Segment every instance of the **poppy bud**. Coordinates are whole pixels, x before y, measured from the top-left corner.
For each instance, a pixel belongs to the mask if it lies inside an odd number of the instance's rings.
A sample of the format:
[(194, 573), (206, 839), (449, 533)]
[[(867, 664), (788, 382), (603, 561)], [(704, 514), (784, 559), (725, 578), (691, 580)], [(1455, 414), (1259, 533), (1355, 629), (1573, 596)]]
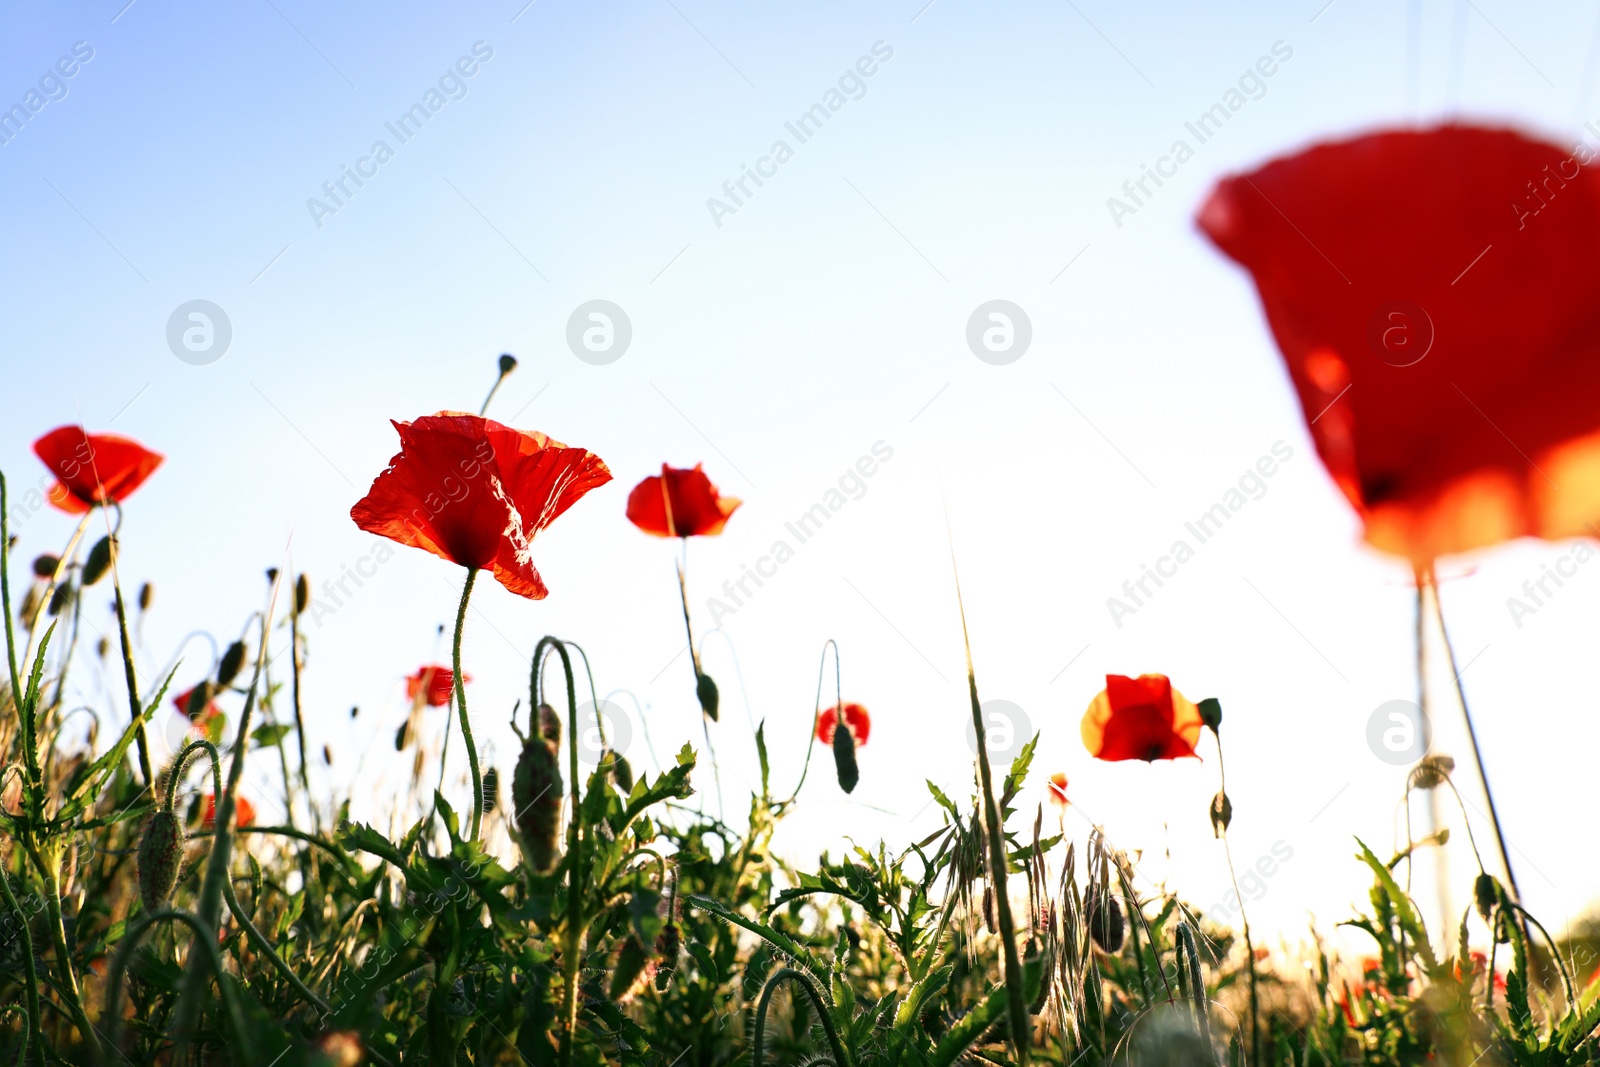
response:
[(613, 780), (621, 792), (625, 795), (630, 795), (633, 788), (634, 778), (630, 763), (620, 754), (613, 750), (609, 753), (611, 760), (611, 771)]
[(996, 916), (994, 895), (992, 885), (985, 881), (982, 899), (982, 903), (985, 925), (991, 934), (998, 934), (998, 924)]
[(628, 999), (637, 991), (636, 987), (643, 984), (641, 979), (649, 979), (644, 973), (651, 960), (649, 954), (635, 934), (630, 933), (617, 951), (609, 989), (609, 998), (618, 1003)]
[(193, 722), (199, 721), (215, 694), (212, 683), (208, 682), (202, 682), (189, 691), (183, 710), (186, 716)]
[(226, 688), (238, 675), (243, 665), (246, 653), (246, 645), (241, 641), (235, 641), (228, 646), (221, 658), (218, 668), (216, 681), (219, 688)]
[(677, 923), (668, 921), (663, 927), (656, 940), (657, 967), (654, 980), (656, 989), (663, 992), (669, 987), (681, 950), (681, 931)]
[(1496, 944), (1509, 944), (1511, 940), (1511, 924), (1505, 909), (1496, 910), (1494, 924), (1494, 936)]
[(406, 747), (409, 740), (409, 720), (402, 723), (396, 734), (394, 743), (396, 751), (402, 751)]
[(1225, 792), (1219, 791), (1214, 797), (1210, 806), (1209, 814), (1215, 837), (1219, 838), (1223, 836), (1231, 824), (1232, 812), (1231, 801)]
[(697, 677), (697, 697), (704, 713), (708, 717), (714, 722), (718, 720), (719, 695), (717, 687), (709, 675), (701, 673)]
[(111, 566), (114, 541), (109, 535), (98, 540), (89, 552), (82, 570), (82, 584), (87, 587), (95, 584), (104, 576)]
[(144, 582), (141, 587), (138, 599), (138, 607), (141, 612), (148, 611), (153, 603), (153, 585), (149, 582)]
[(834, 729), (832, 745), (839, 785), (844, 792), (851, 793), (859, 781), (859, 772), (855, 750), (855, 741), (852, 731), (846, 727)]
[(295, 588), (294, 612), (297, 616), (305, 611), (310, 601), (310, 589), (308, 575), (302, 572), (297, 578)]
[(517, 360), (511, 355), (507, 353), (499, 356), (498, 364), (501, 377), (510, 374), (517, 366)]
[(47, 613), (52, 617), (58, 616), (71, 605), (74, 597), (74, 590), (70, 582), (62, 582), (54, 591), (47, 607)]
[(322, 750), (324, 757), (325, 763), (330, 766), (333, 762), (331, 747), (325, 743)]
[(496, 767), (491, 766), (484, 773), (482, 783), (484, 798), (484, 805), (483, 810), (485, 815), (492, 813), (498, 805), (499, 797), (499, 774)]
[(555, 866), (562, 801), (562, 779), (559, 768), (556, 745), (540, 737), (527, 739), (515, 767), (512, 789), (514, 820), (526, 862), (533, 871), (544, 874)]
[(107, 657), (110, 651), (110, 642), (108, 637), (101, 636), (97, 643), (97, 653), (99, 658), (103, 660)]
[(1411, 782), (1413, 789), (1430, 790), (1445, 782), (1453, 771), (1455, 766), (1453, 758), (1447, 755), (1431, 755), (1424, 758), (1416, 764), (1411, 773)]
[(1106, 891), (1090, 899), (1086, 912), (1088, 932), (1095, 944), (1108, 954), (1115, 955), (1122, 949), (1126, 933), (1124, 917), (1118, 900)]
[(43, 554), (36, 557), (32, 563), (32, 571), (35, 576), (42, 579), (48, 579), (53, 577), (59, 566), (59, 558), (50, 554)]
[(147, 824), (138, 846), (136, 858), (141, 899), (147, 913), (161, 909), (169, 900), (179, 876), (185, 841), (183, 826), (177, 815), (170, 810), (163, 808), (154, 813)]
[(1215, 698), (1205, 698), (1196, 705), (1203, 723), (1216, 733), (1222, 720), (1222, 711), (1219, 701)]
[(274, 567), (268, 567), (265, 572), (269, 584), (276, 582), (279, 572), (278, 568)]
[(1485, 872), (1478, 875), (1474, 884), (1474, 897), (1477, 910), (1486, 923), (1490, 918), (1497, 900), (1497, 884), (1494, 877)]
[(538, 709), (538, 735), (555, 747), (559, 747), (562, 731), (562, 723), (559, 715), (551, 705), (541, 704)]

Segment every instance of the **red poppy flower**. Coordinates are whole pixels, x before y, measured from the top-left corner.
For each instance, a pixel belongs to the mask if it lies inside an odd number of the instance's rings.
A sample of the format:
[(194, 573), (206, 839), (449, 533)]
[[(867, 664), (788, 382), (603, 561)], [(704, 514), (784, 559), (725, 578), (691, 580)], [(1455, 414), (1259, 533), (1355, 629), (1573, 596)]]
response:
[(1222, 182), (1199, 213), (1199, 226), (1224, 252), (1250, 270), (1323, 463), (1364, 520), (1367, 540), (1376, 547), (1418, 562), (1524, 535), (1559, 539), (1588, 532), (1600, 513), (1600, 325), (1593, 298), (1600, 284), (1600, 176), (1584, 166), (1595, 157), (1582, 145), (1570, 153), (1510, 131), (1451, 126), (1425, 131), (1385, 132), (1310, 148)]
[[(255, 814), (252, 803), (244, 796), (235, 796), (235, 824), (239, 826), (252, 826), (255, 820)], [(214, 794), (206, 794), (203, 811), (203, 823), (205, 828), (214, 830), (216, 815), (216, 798)]]
[(738, 498), (722, 497), (698, 464), (692, 469), (671, 468), (663, 463), (661, 475), (647, 477), (630, 491), (626, 511), (628, 519), (646, 533), (663, 537), (707, 536), (721, 534), (729, 517), (742, 503)]
[[(415, 700), (425, 691), (425, 699), (428, 706), (441, 707), (448, 705), (453, 697), (455, 679), (453, 671), (448, 667), (433, 665), (421, 667), (406, 679), (407, 699)], [(471, 676), (463, 672), (463, 685), (471, 683)]]
[(531, 560), (530, 541), (585, 493), (612, 479), (606, 465), (592, 453), (557, 442), (540, 433), (516, 430), (475, 415), (443, 411), (411, 422), (394, 422), (403, 448), (376, 478), (369, 493), (350, 510), (359, 528), (429, 552), (471, 569), (489, 569), (508, 590), (531, 599), (543, 599), (549, 592)]
[(1110, 761), (1138, 759), (1149, 761), (1197, 756), (1194, 747), (1204, 725), (1198, 708), (1173, 687), (1167, 677), (1159, 674), (1147, 674), (1136, 678), (1113, 675), (1106, 676), (1106, 687), (1091, 703), (1081, 723), (1081, 735), (1087, 750), (1097, 758)]
[(47, 494), (51, 504), (67, 513), (80, 514), (97, 505), (118, 503), (139, 487), (161, 463), (164, 457), (123, 436), (111, 434), (88, 434), (79, 426), (61, 426), (34, 441), (33, 450), (59, 481)]
[[(843, 708), (843, 717), (846, 727), (858, 747), (866, 743), (870, 734), (871, 722), (870, 715), (864, 706), (854, 703), (844, 703)], [(840, 716), (838, 705), (822, 711), (817, 720), (816, 731), (816, 739), (825, 745), (831, 745)]]
[(1067, 796), (1068, 780), (1065, 772), (1057, 772), (1050, 777), (1048, 787), (1049, 800), (1055, 807), (1063, 809), (1068, 805), (1069, 801)]
[(194, 686), (178, 694), (173, 698), (172, 703), (179, 713), (197, 724), (217, 714), (221, 713), (214, 701), (208, 700), (203, 708), (193, 716), (189, 716), (189, 701), (196, 690), (200, 686)]

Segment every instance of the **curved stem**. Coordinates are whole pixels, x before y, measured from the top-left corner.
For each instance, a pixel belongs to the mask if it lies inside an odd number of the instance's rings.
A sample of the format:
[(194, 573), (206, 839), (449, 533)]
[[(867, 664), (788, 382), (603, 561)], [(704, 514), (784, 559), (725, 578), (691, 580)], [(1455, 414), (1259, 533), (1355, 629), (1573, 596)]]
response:
[(774, 973), (764, 985), (755, 1013), (752, 1058), (752, 1067), (764, 1067), (765, 1019), (773, 993), (785, 981), (795, 982), (805, 991), (822, 1025), (833, 1056), (834, 1067), (851, 1067), (851, 1061), (843, 1045), (821, 993), (808, 975), (798, 969), (786, 967)]
[(30, 1049), (30, 1039), (33, 1033), (32, 1016), (28, 1010), (20, 1005), (13, 1004), (0, 1007), (0, 1017), (14, 1010), (23, 1016), (23, 1026), (21, 1034), (22, 1045), (17, 1058), (17, 1063), (19, 1067), (27, 1062), (27, 1056)]
[[(1252, 1063), (1259, 1063), (1259, 1015), (1258, 976), (1251, 932), (1243, 897), (1240, 892), (1232, 858), (1227, 828), (1223, 826), (1221, 834), (1226, 859), (1235, 894), (1240, 902), (1240, 915), (1244, 933), (1249, 973), (1249, 986)], [(1220, 734), (1217, 734), (1219, 766), (1223, 791), (1225, 796), (1225, 768)]]
[(483, 788), (477, 751), (468, 716), (461, 665), (461, 644), (467, 607), (477, 572), (476, 568), (469, 568), (458, 609), (453, 642), (453, 661), (455, 697), (459, 706), (459, 718), (468, 758), (473, 790), (473, 805), (470, 826), (470, 839), (476, 841), (479, 836), (484, 804)]
[(214, 975), (239, 1046), (237, 1051), (243, 1061), (249, 1062), (248, 1043), (242, 1014), (232, 991), (225, 981), (222, 961), (214, 928), (192, 913), (167, 907), (146, 915), (129, 927), (114, 956), (108, 973), (105, 1018), (109, 1020), (110, 1030), (105, 1044), (117, 1050), (121, 1024), (119, 1003), (123, 977), (129, 959), (142, 939), (157, 922), (174, 921), (188, 925), (195, 934), (192, 942), (209, 963)]
[(577, 726), (577, 709), (574, 676), (570, 657), (563, 642), (552, 636), (546, 636), (535, 646), (530, 677), (530, 737), (538, 733), (537, 705), (542, 697), (542, 666), (547, 648), (555, 650), (562, 662), (569, 708), (568, 766), (571, 810), (568, 828), (568, 895), (562, 956), (563, 983), (562, 1028), (559, 1040), (559, 1062), (562, 1067), (571, 1067), (578, 1008), (578, 989), (584, 931), (582, 883), (585, 871), (583, 866), (581, 804), (576, 736)]
[(834, 652), (836, 681), (836, 705), (842, 705), (842, 686), (838, 646), (832, 637), (825, 640), (819, 664), (819, 673), (813, 719), (809, 736), (807, 750), (801, 776), (790, 798), (784, 804), (791, 803), (797, 796), (806, 778), (810, 759), (815, 746), (817, 726), (820, 716), (820, 700), (824, 678), (828, 650), (831, 646)]

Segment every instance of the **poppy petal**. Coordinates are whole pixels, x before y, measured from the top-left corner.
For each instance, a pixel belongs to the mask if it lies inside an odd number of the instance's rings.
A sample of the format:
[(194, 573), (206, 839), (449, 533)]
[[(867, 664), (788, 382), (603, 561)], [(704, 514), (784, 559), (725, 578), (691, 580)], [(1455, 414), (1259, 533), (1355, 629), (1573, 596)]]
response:
[(141, 486), (163, 461), (164, 457), (121, 435), (86, 433), (81, 426), (57, 427), (34, 442), (33, 451), (59, 480), (49, 493), (50, 502), (61, 510), (79, 515), (94, 505), (120, 502)]

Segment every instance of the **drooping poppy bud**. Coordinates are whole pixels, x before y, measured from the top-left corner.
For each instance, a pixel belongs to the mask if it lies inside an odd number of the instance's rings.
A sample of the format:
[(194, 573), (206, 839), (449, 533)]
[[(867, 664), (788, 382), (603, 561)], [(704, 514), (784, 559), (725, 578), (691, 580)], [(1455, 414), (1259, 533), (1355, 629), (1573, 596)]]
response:
[(82, 570), (82, 584), (86, 587), (95, 585), (110, 569), (114, 547), (114, 539), (108, 535), (101, 538), (94, 544), (89, 552)]
[(675, 922), (669, 921), (662, 928), (656, 939), (655, 948), (657, 957), (654, 983), (657, 990), (664, 992), (670, 985), (681, 950), (681, 929)]
[(243, 641), (235, 641), (228, 646), (220, 660), (218, 668), (216, 681), (219, 688), (227, 688), (237, 676), (242, 668), (246, 654), (246, 647)]
[(611, 771), (612, 777), (620, 792), (626, 795), (631, 794), (634, 782), (634, 776), (629, 762), (618, 752), (611, 750), (607, 754), (611, 762)]
[(58, 617), (73, 603), (75, 591), (70, 581), (65, 581), (56, 587), (47, 606), (47, 614), (52, 617)]
[(191, 722), (198, 722), (208, 710), (215, 693), (212, 683), (206, 681), (198, 684), (183, 695), (181, 709)]
[(141, 612), (148, 611), (152, 605), (154, 592), (152, 583), (146, 581), (141, 587), (138, 599), (138, 607)]
[(562, 804), (563, 782), (559, 767), (556, 746), (542, 737), (533, 737), (526, 741), (515, 767), (512, 788), (513, 818), (526, 862), (537, 873), (547, 872), (555, 866)]
[(1095, 944), (1108, 954), (1115, 955), (1122, 949), (1126, 934), (1126, 926), (1121, 907), (1116, 897), (1106, 891), (1090, 898), (1086, 911), (1088, 932)]
[(518, 363), (514, 356), (508, 353), (500, 355), (498, 362), (499, 371), (502, 376), (508, 375), (517, 367)]
[(1219, 700), (1215, 698), (1207, 698), (1202, 700), (1196, 705), (1202, 721), (1205, 726), (1210, 728), (1215, 732), (1219, 729), (1222, 718), (1222, 711)]
[(48, 579), (54, 576), (59, 566), (59, 558), (51, 554), (43, 554), (36, 557), (32, 563), (32, 571), (35, 576), (42, 579)]
[(295, 588), (294, 613), (298, 615), (303, 613), (309, 605), (311, 597), (308, 575), (302, 572), (297, 578)]
[(859, 770), (856, 756), (854, 735), (850, 729), (835, 729), (832, 746), (840, 788), (846, 793), (851, 793), (859, 781)]
[(615, 1002), (622, 1003), (633, 997), (651, 977), (646, 971), (652, 961), (649, 953), (635, 934), (629, 933), (617, 951), (609, 988), (609, 998)]
[(709, 675), (702, 673), (697, 676), (696, 690), (699, 702), (704, 714), (714, 722), (718, 721), (719, 694), (717, 686)]
[(141, 899), (146, 913), (153, 912), (165, 906), (170, 899), (181, 870), (185, 839), (182, 822), (173, 811), (163, 808), (155, 812), (147, 823), (138, 846), (136, 858)]
[(1475, 880), (1474, 887), (1474, 894), (1476, 909), (1485, 922), (1489, 921), (1498, 897), (1496, 879), (1491, 875), (1485, 872), (1479, 874)]
[(484, 815), (490, 814), (498, 807), (500, 782), (498, 768), (491, 766), (485, 771), (482, 781), (484, 796)]
[(1210, 805), (1209, 814), (1215, 837), (1220, 838), (1225, 834), (1231, 823), (1232, 809), (1231, 801), (1225, 792), (1219, 791), (1212, 800)]

